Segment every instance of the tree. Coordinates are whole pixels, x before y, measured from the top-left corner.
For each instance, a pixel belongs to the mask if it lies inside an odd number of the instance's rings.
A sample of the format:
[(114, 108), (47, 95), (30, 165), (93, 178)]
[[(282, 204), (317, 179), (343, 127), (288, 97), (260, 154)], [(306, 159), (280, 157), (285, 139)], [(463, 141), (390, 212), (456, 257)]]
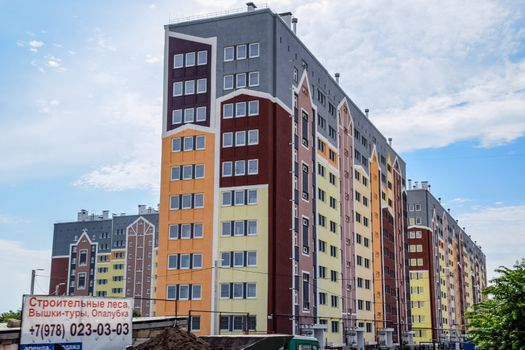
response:
[(15, 311), (10, 310), (10, 311), (0, 314), (0, 322), (7, 322), (8, 319), (15, 319), (20, 320), (21, 318), (21, 310)]
[(522, 261), (515, 264), (513, 268), (501, 267), (495, 270), (500, 275), (492, 280), (490, 286), (486, 288), (483, 292), (488, 298), (475, 305), (473, 311), (467, 313), (466, 316), (469, 322), (468, 329), (468, 334), (479, 350), (521, 350), (525, 349), (525, 258)]

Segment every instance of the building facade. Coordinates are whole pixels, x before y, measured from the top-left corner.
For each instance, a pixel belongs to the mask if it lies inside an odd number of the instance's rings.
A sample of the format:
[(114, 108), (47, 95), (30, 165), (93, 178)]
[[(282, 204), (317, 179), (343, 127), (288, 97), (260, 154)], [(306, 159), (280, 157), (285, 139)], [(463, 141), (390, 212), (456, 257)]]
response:
[(158, 211), (140, 205), (138, 215), (114, 214), (110, 219), (108, 210), (99, 215), (94, 215), (82, 209), (78, 214), (77, 221), (54, 224), (54, 231), (49, 294), (112, 297), (134, 297), (134, 308), (142, 316), (153, 316), (153, 302), (158, 230)]
[(466, 332), (465, 312), (482, 299), (482, 291), (487, 285), (485, 256), (479, 247), (451, 215), (448, 209), (443, 208), (440, 198), (436, 198), (430, 191), (430, 184), (425, 181), (416, 183), (407, 191), (408, 203), (409, 258), (412, 324), (416, 342), (421, 343), (455, 341)]
[(388, 141), (345, 93), (340, 86), (295, 34), (296, 21), (290, 13), (277, 14), (268, 9), (257, 9), (250, 3), (246, 12), (170, 24), (165, 27), (164, 92), (158, 260), (155, 315), (190, 314), (192, 331), (202, 334), (232, 333), (248, 331), (313, 335), (334, 348), (353, 343), (362, 349), (367, 344), (400, 342), (410, 329), (405, 177), (405, 164)]

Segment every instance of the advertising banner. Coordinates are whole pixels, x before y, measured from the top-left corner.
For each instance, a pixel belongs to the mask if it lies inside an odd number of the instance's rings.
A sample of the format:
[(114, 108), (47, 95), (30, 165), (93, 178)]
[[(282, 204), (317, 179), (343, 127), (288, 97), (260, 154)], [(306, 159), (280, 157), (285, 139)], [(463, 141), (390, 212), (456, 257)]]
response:
[(23, 305), (20, 346), (20, 350), (54, 350), (56, 345), (60, 345), (57, 349), (76, 350), (95, 350), (99, 349), (112, 350), (121, 350), (132, 344), (132, 320), (133, 298), (120, 299), (85, 297), (48, 296), (25, 295), (23, 299)]

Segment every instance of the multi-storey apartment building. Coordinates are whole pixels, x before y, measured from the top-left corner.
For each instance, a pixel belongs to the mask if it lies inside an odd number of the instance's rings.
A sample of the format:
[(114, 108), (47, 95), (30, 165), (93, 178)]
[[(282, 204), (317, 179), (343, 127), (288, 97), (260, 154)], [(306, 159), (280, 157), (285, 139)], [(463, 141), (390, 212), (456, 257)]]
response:
[(443, 206), (440, 198), (436, 198), (430, 191), (430, 184), (424, 181), (416, 183), (407, 191), (408, 200), (409, 259), (412, 324), (415, 335), (414, 340), (419, 343), (453, 341), (465, 333), (465, 312), (482, 299), (482, 291), (487, 285), (485, 256), (479, 247)]
[(60, 223), (54, 225), (51, 271), (49, 290), (49, 294), (114, 297), (135, 297), (134, 308), (143, 316), (153, 315), (153, 298), (155, 270), (156, 248), (158, 233), (158, 211), (140, 204), (138, 215), (114, 214), (111, 218), (108, 211), (103, 211), (102, 215), (89, 214), (85, 209), (78, 213), (77, 221)]
[(365, 344), (399, 342), (410, 329), (406, 232), (405, 164), (386, 139), (345, 93), (341, 87), (295, 34), (296, 21), (290, 13), (277, 14), (249, 3), (246, 12), (168, 24), (165, 29), (163, 128), (156, 315), (192, 314), (191, 329), (201, 334), (253, 331), (270, 333), (311, 334), (335, 347), (352, 343), (363, 349)]

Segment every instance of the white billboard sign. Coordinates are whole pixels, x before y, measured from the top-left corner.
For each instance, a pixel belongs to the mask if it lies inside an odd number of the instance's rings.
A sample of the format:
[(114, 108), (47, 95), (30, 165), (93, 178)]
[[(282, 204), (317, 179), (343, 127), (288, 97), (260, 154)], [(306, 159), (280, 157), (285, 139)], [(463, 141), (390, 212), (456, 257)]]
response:
[(20, 346), (19, 350), (54, 350), (56, 344), (67, 350), (121, 350), (132, 344), (132, 320), (133, 298), (119, 299), (88, 297), (72, 297), (25, 295), (23, 299), (23, 305)]

